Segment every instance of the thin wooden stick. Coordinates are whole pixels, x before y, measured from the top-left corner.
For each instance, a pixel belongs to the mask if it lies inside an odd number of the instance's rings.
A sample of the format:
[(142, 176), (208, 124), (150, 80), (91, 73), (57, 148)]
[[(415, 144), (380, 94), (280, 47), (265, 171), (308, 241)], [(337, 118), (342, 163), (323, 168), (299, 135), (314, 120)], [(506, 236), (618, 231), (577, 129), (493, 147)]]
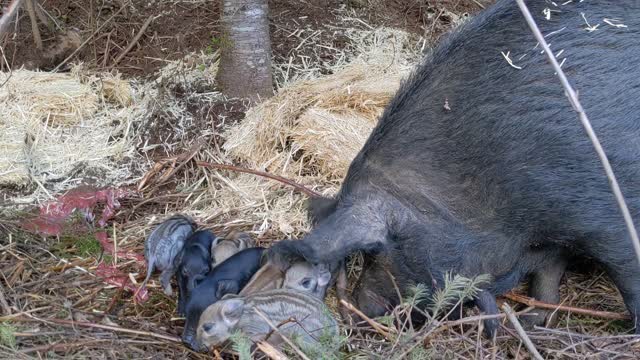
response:
[(43, 47), (43, 45), (41, 37), (38, 26), (38, 19), (35, 11), (34, 4), (33, 0), (26, 0), (26, 6), (27, 10), (30, 20), (32, 29), (32, 33), (37, 50), (38, 48), (40, 51)]
[(302, 359), (306, 360), (310, 360), (294, 343), (283, 334), (282, 334), (276, 326), (269, 320), (265, 314), (263, 314), (260, 310), (253, 308), (254, 312), (260, 316), (274, 331), (278, 333), (287, 344), (292, 347), (292, 348)]
[(219, 351), (218, 350), (214, 348), (213, 350), (214, 356), (215, 359), (218, 360), (223, 360), (223, 359)]
[(304, 186), (293, 181), (277, 175), (270, 174), (265, 172), (243, 168), (235, 166), (215, 163), (210, 163), (202, 161), (196, 161), (196, 165), (200, 166), (221, 169), (228, 170), (256, 175), (272, 179), (288, 185), (303, 193), (304, 193), (311, 197), (321, 197), (321, 195), (313, 190), (309, 189)]
[(118, 10), (99, 27), (73, 52), (59, 64), (54, 68), (52, 72), (56, 72), (65, 64), (71, 59), (93, 39), (102, 29), (104, 27), (110, 22), (127, 6), (128, 2), (125, 2)]
[(372, 319), (367, 316), (354, 306), (348, 302), (344, 300), (340, 300), (340, 302), (344, 307), (353, 312), (357, 315), (363, 319), (370, 325), (379, 333), (389, 340), (391, 339), (390, 334), (391, 328), (385, 326), (379, 323)]
[(18, 8), (21, 8), (23, 0), (14, 0), (4, 11), (3, 15), (0, 18), (0, 38), (2, 38), (12, 19), (16, 13)]
[(108, 339), (94, 339), (96, 340), (91, 340), (75, 342), (71, 343), (65, 342), (61, 342), (52, 344), (48, 344), (29, 348), (19, 350), (19, 352), (23, 354), (27, 354), (37, 352), (58, 351), (62, 350), (66, 350), (73, 347), (85, 346), (103, 342), (112, 341)]
[(271, 359), (276, 360), (288, 360), (288, 357), (278, 350), (272, 346), (272, 345), (265, 341), (260, 341), (256, 343), (257, 348), (260, 350)]
[(531, 340), (528, 336), (509, 305), (505, 302), (502, 306), (503, 311), (505, 312), (507, 317), (513, 325), (518, 334), (524, 343), (525, 346), (529, 351), (534, 359), (539, 360), (543, 360), (543, 358), (540, 354)]
[(575, 91), (571, 86), (563, 71), (559, 65), (555, 56), (549, 47), (544, 37), (535, 22), (523, 0), (516, 0), (516, 1), (528, 24), (537, 40), (542, 46), (550, 62), (561, 82), (567, 96), (573, 108), (578, 114), (581, 122), (597, 153), (603, 166), (623, 217), (635, 251), (638, 264), (640, 264), (640, 241), (630, 213), (609, 161), (596, 135)]
[(118, 64), (135, 45), (140, 39), (141, 37), (153, 20), (154, 20), (158, 17), (151, 15), (153, 16), (149, 16), (136, 35), (129, 44), (123, 51), (115, 60), (112, 66), (114, 66)]
[[(459, 325), (483, 321), (489, 319), (501, 319), (506, 317), (506, 314), (500, 313), (501, 314), (483, 315), (472, 316), (453, 321), (449, 321), (441, 322), (435, 321), (433, 326), (429, 327), (425, 334), (424, 331), (422, 331), (413, 336), (411, 340), (415, 339), (422, 335), (422, 340), (413, 344), (398, 357), (395, 359), (405, 359), (411, 351), (421, 343), (425, 343), (429, 336), (442, 331)], [(516, 313), (519, 314), (523, 314), (528, 312), (533, 308), (528, 308)]]
[(107, 330), (118, 332), (133, 334), (157, 338), (177, 343), (181, 343), (180, 337), (150, 332), (130, 329), (116, 326), (112, 326), (85, 322), (81, 322), (59, 319), (43, 319), (30, 315), (29, 318), (18, 318), (13, 320), (33, 320), (42, 322), (68, 326), (77, 326)]
[(516, 302), (539, 308), (573, 313), (592, 316), (600, 318), (618, 320), (626, 320), (631, 319), (630, 315), (625, 313), (619, 313), (586, 309), (575, 307), (547, 303), (536, 300), (532, 298), (512, 293), (508, 293), (502, 296)]

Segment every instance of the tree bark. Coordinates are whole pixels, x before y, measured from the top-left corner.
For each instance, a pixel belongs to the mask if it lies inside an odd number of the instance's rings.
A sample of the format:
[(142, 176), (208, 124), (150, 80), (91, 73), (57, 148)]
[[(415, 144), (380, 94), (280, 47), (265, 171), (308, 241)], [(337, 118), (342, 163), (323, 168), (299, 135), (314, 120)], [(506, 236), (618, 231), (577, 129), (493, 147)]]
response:
[(221, 0), (222, 4), (221, 21), (221, 37), (218, 39), (221, 53), (219, 70), (217, 76), (218, 84), (222, 92), (229, 97), (248, 98), (256, 102), (269, 97), (273, 95), (273, 85), (271, 65), (271, 48), (268, 23), (268, 0)]

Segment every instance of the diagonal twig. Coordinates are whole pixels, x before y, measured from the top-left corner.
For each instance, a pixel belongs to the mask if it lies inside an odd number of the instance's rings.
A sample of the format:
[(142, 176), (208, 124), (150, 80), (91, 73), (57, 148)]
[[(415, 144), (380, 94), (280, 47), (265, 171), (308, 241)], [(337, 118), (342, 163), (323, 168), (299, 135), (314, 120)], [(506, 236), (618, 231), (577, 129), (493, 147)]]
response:
[(392, 331), (392, 328), (383, 325), (370, 318), (363, 313), (353, 305), (344, 300), (340, 300), (340, 303), (347, 309), (353, 312), (366, 321), (370, 325), (380, 334), (386, 338), (386, 339), (391, 340), (390, 332)]
[(21, 320), (36, 321), (47, 323), (51, 323), (68, 326), (76, 326), (100, 329), (132, 334), (152, 337), (169, 341), (178, 343), (182, 343), (179, 337), (151, 332), (131, 329), (115, 326), (105, 325), (87, 322), (82, 322), (60, 319), (42, 319), (29, 314), (29, 318), (15, 318), (13, 321)]
[(520, 337), (524, 343), (525, 346), (529, 351), (534, 359), (539, 360), (543, 360), (543, 358), (537, 350), (535, 346), (530, 339), (521, 325), (510, 306), (506, 302), (502, 306), (503, 311), (505, 312), (507, 317), (514, 327)]
[(631, 319), (630, 314), (594, 310), (549, 303), (542, 302), (529, 297), (524, 296), (513, 293), (509, 293), (502, 295), (507, 299), (530, 306), (540, 308), (573, 313), (578, 314), (591, 316), (605, 319), (622, 320), (627, 320)]
[(282, 339), (303, 359), (306, 360), (310, 360), (290, 339), (280, 332), (280, 331), (273, 323), (273, 322), (268, 319), (268, 317), (259, 310), (254, 308), (254, 312), (262, 318), (275, 332), (279, 334)]
[(59, 64), (51, 72), (56, 72), (65, 64), (71, 59), (82, 49), (109, 23), (121, 12), (124, 10), (128, 3), (129, 2), (124, 2), (122, 6), (109, 18), (88, 37), (79, 47)]
[(313, 190), (309, 189), (304, 186), (293, 181), (280, 176), (261, 171), (248, 169), (230, 165), (214, 163), (210, 163), (202, 161), (195, 161), (198, 166), (214, 168), (228, 170), (256, 175), (272, 179), (283, 183), (288, 185), (305, 194), (311, 197), (320, 197), (321, 195)]
[(114, 66), (118, 64), (135, 45), (139, 41), (141, 37), (153, 20), (154, 20), (160, 16), (156, 16), (150, 15), (147, 19), (143, 24), (138, 32), (129, 44), (115, 60), (112, 66)]
[(603, 166), (623, 217), (635, 251), (638, 263), (640, 264), (640, 241), (630, 213), (611, 166), (607, 157), (575, 92), (557, 61), (556, 57), (550, 49), (545, 39), (528, 9), (523, 0), (516, 0), (519, 7), (536, 39), (542, 46), (551, 64), (559, 78), (564, 88), (569, 101), (574, 109), (578, 114), (580, 120), (598, 155)]

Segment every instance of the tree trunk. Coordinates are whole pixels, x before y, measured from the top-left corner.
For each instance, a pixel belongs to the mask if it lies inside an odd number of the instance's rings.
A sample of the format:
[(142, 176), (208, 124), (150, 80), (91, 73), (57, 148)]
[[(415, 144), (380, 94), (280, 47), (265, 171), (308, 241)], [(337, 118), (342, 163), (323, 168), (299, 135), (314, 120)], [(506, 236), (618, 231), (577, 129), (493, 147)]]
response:
[(268, 23), (268, 0), (221, 0), (222, 4), (221, 21), (221, 36), (219, 40), (221, 54), (219, 70), (217, 76), (219, 87), (224, 94), (230, 97), (248, 98), (256, 101), (267, 98), (273, 95), (273, 84), (271, 68), (271, 48)]

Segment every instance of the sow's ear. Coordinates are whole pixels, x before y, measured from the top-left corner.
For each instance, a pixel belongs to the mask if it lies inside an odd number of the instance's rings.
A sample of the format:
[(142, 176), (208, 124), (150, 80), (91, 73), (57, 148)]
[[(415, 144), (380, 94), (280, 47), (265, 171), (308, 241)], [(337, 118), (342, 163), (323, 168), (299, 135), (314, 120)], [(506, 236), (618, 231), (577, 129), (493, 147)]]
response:
[(244, 300), (241, 298), (234, 298), (225, 300), (221, 311), (223, 321), (227, 326), (232, 327), (237, 324), (243, 312), (244, 308)]
[(307, 209), (310, 218), (313, 224), (316, 224), (328, 217), (330, 214), (334, 212), (337, 206), (338, 201), (337, 199), (322, 197), (316, 197), (308, 200), (307, 205)]

